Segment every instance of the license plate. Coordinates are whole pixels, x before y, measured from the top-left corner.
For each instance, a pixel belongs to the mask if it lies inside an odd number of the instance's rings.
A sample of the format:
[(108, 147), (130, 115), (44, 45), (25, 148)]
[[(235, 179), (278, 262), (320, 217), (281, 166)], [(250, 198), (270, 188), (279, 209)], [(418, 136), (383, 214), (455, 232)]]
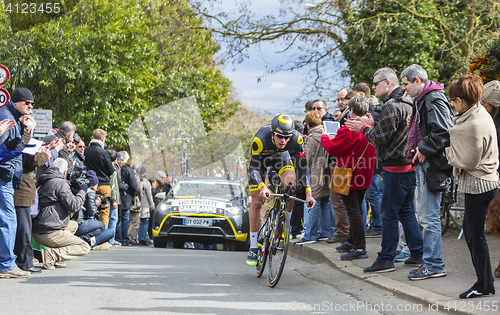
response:
[(183, 225), (188, 225), (205, 226), (212, 226), (212, 220), (210, 219), (189, 218), (188, 218), (184, 218), (183, 221)]

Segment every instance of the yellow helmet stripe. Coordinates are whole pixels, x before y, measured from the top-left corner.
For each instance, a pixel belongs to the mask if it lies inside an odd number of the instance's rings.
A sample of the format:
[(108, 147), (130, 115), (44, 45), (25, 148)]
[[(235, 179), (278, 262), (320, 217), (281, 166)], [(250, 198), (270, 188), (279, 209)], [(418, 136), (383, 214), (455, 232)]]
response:
[(283, 123), (290, 123), (292, 121), (290, 117), (287, 115), (281, 115), (278, 117), (279, 121), (281, 121)]

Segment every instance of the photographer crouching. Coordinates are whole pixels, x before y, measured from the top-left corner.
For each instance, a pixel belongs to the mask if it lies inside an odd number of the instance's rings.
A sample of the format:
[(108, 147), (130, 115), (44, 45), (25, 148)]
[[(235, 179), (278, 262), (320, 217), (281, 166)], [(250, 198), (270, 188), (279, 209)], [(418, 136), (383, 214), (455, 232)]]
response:
[(42, 249), (43, 268), (48, 269), (54, 269), (56, 265), (61, 265), (62, 262), (87, 254), (91, 248), (89, 244), (74, 234), (78, 228), (77, 222), (70, 219), (70, 214), (80, 210), (86, 198), (87, 185), (84, 179), (76, 181), (75, 185), (79, 191), (73, 196), (69, 183), (65, 180), (68, 169), (68, 165), (67, 161), (61, 158), (57, 158), (50, 166), (50, 168), (42, 175), (38, 178), (39, 190), (39, 214), (33, 220), (33, 224), (32, 235), (35, 241), (41, 245), (51, 247), (48, 249)]
[[(106, 229), (105, 224), (98, 219), (98, 208), (102, 209), (108, 207), (110, 202), (110, 197), (105, 198), (96, 194), (98, 183), (98, 179), (94, 170), (90, 170), (85, 173), (84, 178), (86, 178), (88, 186), (86, 197), (83, 207), (72, 216), (72, 220), (75, 220), (78, 225), (78, 229), (74, 234), (85, 241), (94, 249), (95, 246), (105, 243), (106, 247), (101, 247), (101, 249), (108, 249), (110, 244), (106, 243), (113, 237), (114, 233), (112, 229)], [(79, 186), (76, 184), (72, 184), (72, 186)]]

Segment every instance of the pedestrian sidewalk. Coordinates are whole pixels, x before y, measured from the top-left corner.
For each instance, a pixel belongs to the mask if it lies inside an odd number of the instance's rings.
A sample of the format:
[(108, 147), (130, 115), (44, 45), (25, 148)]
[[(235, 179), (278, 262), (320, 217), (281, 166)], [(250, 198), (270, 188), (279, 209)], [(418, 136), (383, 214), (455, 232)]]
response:
[[(302, 246), (296, 245), (294, 239), (291, 244), (291, 256), (315, 263), (325, 263), (344, 272), (364, 281), (391, 291), (395, 294), (426, 305), (439, 305), (439, 310), (461, 314), (500, 314), (500, 278), (495, 278), (496, 294), (492, 296), (465, 300), (459, 299), (458, 295), (467, 290), (476, 282), (476, 277), (468, 249), (464, 239), (458, 239), (459, 232), (455, 230), (449, 230), (443, 237), (442, 247), (443, 259), (446, 265), (447, 276), (440, 278), (412, 281), (408, 279), (408, 271), (418, 268), (406, 266), (403, 263), (395, 263), (396, 270), (392, 272), (380, 273), (364, 273), (362, 268), (371, 266), (381, 248), (381, 238), (367, 238), (366, 242), (369, 258), (350, 261), (340, 261), (341, 254), (335, 250), (339, 243), (329, 244), (324, 241)], [(497, 266), (500, 258), (500, 238), (488, 234), (487, 239), (493, 269)], [(490, 311), (485, 311), (489, 304)], [(493, 304), (497, 306), (494, 312)]]

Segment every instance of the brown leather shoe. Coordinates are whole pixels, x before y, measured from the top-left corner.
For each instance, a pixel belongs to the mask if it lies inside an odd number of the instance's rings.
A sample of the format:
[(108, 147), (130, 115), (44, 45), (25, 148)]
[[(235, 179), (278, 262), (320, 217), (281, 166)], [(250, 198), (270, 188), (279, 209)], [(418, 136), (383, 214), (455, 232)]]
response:
[(55, 261), (50, 255), (49, 251), (46, 249), (42, 249), (42, 256), (43, 264), (43, 268), (49, 270), (55, 269)]
[(21, 269), (17, 267), (13, 269), (12, 270), (0, 272), (0, 278), (27, 278), (29, 277), (31, 273), (27, 271), (21, 270)]

